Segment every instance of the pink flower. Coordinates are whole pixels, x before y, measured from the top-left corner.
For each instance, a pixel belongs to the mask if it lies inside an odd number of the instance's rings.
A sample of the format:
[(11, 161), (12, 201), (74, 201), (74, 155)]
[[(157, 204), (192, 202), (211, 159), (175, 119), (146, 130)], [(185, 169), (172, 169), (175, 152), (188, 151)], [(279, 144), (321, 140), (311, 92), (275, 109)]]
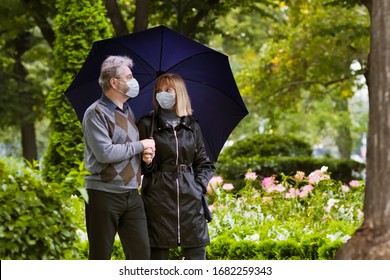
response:
[(279, 185), (269, 185), (262, 188), (268, 193), (276, 193), (280, 192), (278, 193), (285, 191), (285, 187), (281, 184), (277, 184)]
[(341, 188), (343, 192), (349, 192), (350, 190), (350, 188), (346, 185), (342, 185)]
[(312, 184), (318, 184), (320, 181), (330, 179), (330, 176), (326, 174), (323, 173), (326, 172), (327, 168), (322, 167), (321, 170), (316, 170), (309, 174), (308, 179), (309, 183)]
[(273, 188), (275, 192), (281, 192), (285, 191), (285, 187), (281, 184), (276, 185), (274, 188)]
[(262, 199), (262, 203), (265, 204), (273, 205), (272, 204), (273, 202), (271, 197), (263, 197)]
[(229, 183), (227, 183), (223, 185), (222, 188), (227, 191), (233, 190), (234, 188), (233, 184)]
[(211, 188), (215, 189), (216, 188), (220, 185), (222, 185), (223, 181), (222, 177), (220, 176), (215, 176), (213, 177), (212, 177), (208, 184)]
[(285, 197), (288, 198), (293, 198), (300, 194), (300, 191), (299, 190), (294, 188), (290, 188), (288, 192), (286, 193)]
[(307, 197), (309, 192), (310, 191), (305, 190), (301, 190), (303, 191), (299, 191), (301, 192), (298, 194), (300, 198)]
[(255, 172), (246, 172), (245, 176), (245, 180), (249, 180), (252, 181), (256, 180), (258, 176), (257, 175)]
[(302, 192), (303, 191), (309, 192), (313, 190), (315, 188), (313, 186), (309, 184), (310, 185), (306, 185), (302, 188)]
[(275, 179), (272, 175), (272, 177), (264, 177), (262, 180), (261, 184), (264, 188), (265, 187), (271, 186), (275, 184)]
[(361, 186), (361, 183), (359, 181), (355, 180), (351, 180), (349, 183), (349, 186), (353, 187), (357, 187)]
[(252, 197), (254, 199), (258, 198), (259, 196), (260, 198), (260, 194), (257, 192), (255, 192)]
[(302, 182), (305, 176), (305, 173), (301, 171), (297, 171), (295, 175), (294, 174), (294, 179), (298, 182)]
[(314, 188), (313, 186), (309, 184), (310, 185), (305, 185), (301, 190), (300, 192), (297, 192), (297, 195), (302, 198), (305, 197), (307, 197), (309, 194)]
[(321, 172), (320, 170), (317, 170), (313, 171), (313, 172), (309, 174), (308, 179), (310, 184), (316, 184), (320, 182), (320, 176)]

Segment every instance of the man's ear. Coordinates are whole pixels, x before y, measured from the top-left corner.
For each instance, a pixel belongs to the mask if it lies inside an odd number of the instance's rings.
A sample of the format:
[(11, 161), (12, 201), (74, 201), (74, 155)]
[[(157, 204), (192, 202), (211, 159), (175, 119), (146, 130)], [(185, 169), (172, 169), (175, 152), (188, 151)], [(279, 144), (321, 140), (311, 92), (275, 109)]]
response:
[(117, 79), (113, 78), (112, 77), (109, 81), (111, 86), (113, 89), (117, 89), (117, 83), (118, 83)]

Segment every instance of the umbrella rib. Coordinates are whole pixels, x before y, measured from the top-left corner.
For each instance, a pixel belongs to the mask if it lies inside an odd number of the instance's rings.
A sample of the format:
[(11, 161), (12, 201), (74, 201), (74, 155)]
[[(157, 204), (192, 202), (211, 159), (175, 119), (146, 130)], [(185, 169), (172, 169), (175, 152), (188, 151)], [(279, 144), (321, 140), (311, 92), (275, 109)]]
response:
[(162, 62), (163, 47), (164, 43), (164, 35), (165, 29), (162, 29), (161, 36), (160, 54), (159, 57), (160, 58), (159, 61), (159, 68), (157, 72), (156, 71), (156, 76), (160, 74), (158, 73), (161, 72)]
[[(240, 106), (244, 111), (244, 112), (248, 113), (246, 106), (243, 100), (241, 98), (241, 102), (232, 98), (232, 97), (223, 94), (223, 91), (222, 91), (214, 86), (211, 85), (206, 83), (201, 83), (202, 85), (207, 86), (211, 88), (213, 88), (219, 93), (230, 99), (232, 102)], [(200, 83), (200, 82), (195, 80), (185, 79), (187, 81), (191, 81), (196, 83)]]
[[(183, 62), (187, 61), (194, 58), (198, 56), (205, 55), (205, 54), (220, 55), (224, 57), (228, 57), (227, 56), (223, 54), (218, 52), (211, 49), (210, 51), (206, 51), (201, 53), (198, 53), (196, 54), (181, 60), (177, 63), (169, 68), (170, 69), (174, 68), (175, 67), (178, 65), (183, 64)], [(160, 64), (160, 68), (161, 70), (161, 66)], [(159, 56), (162, 57), (162, 55)], [(160, 61), (161, 63), (161, 58)]]
[[(167, 71), (167, 72), (172, 69), (186, 61), (194, 58), (198, 56), (210, 53), (211, 54), (216, 55), (214, 54), (220, 55), (224, 57), (228, 57), (227, 56), (221, 53), (220, 53), (213, 50), (212, 51), (202, 52), (182, 60), (169, 68)], [(222, 94), (223, 94), (223, 91), (216, 87), (207, 83), (205, 83), (202, 81), (196, 80), (182, 76), (183, 79), (189, 81), (198, 83), (209, 87), (214, 89)], [(244, 109), (244, 111), (248, 112), (247, 111), (246, 107), (242, 99), (241, 102), (240, 102), (234, 99), (229, 96), (225, 96), (227, 97)], [(161, 70), (161, 65), (160, 68)]]

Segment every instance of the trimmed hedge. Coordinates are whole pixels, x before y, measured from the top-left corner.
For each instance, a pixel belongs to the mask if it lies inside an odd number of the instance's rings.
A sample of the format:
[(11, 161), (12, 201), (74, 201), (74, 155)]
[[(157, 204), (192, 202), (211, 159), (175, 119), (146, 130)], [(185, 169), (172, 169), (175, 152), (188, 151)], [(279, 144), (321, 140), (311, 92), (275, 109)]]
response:
[[(333, 241), (317, 236), (309, 236), (299, 242), (293, 239), (281, 240), (277, 241), (269, 239), (262, 241), (257, 241), (243, 240), (237, 241), (229, 237), (221, 236), (211, 242), (207, 249), (207, 259), (210, 260), (331, 260), (336, 253), (337, 249), (341, 247), (344, 243), (340, 241)], [(112, 259), (117, 260), (124, 260), (124, 255), (120, 241), (116, 238), (113, 249)], [(169, 260), (181, 260), (181, 248), (170, 249)], [(82, 258), (87, 259), (88, 241), (85, 241), (81, 246), (83, 251)]]
[[(249, 240), (233, 241), (222, 236), (213, 241), (207, 248), (207, 259), (215, 260), (305, 260), (332, 259), (336, 253), (337, 249), (341, 247), (344, 243), (340, 241), (335, 241), (333, 242), (328, 239), (317, 236), (307, 237), (306, 239), (299, 242), (293, 239), (282, 240), (274, 241), (276, 240), (267, 239), (263, 241), (251, 241)], [(229, 250), (225, 250), (227, 242), (230, 244)], [(224, 248), (224, 251), (218, 251), (218, 248)], [(312, 242), (312, 246), (307, 246)]]
[(277, 156), (285, 156), (289, 157), (302, 156), (304, 157), (312, 155), (312, 150), (311, 146), (307, 143), (295, 137), (289, 136), (283, 136), (264, 134), (255, 134), (238, 141), (232, 146), (228, 147), (224, 150), (224, 154), (228, 154), (231, 158), (242, 157), (251, 157), (256, 155), (264, 157)]

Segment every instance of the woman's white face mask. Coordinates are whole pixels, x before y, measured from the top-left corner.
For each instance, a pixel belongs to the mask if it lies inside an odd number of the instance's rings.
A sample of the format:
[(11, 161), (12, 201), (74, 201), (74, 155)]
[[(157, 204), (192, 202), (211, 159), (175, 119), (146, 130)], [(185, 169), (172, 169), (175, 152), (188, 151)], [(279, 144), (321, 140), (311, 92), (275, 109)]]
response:
[(176, 99), (175, 101), (176, 96), (174, 92), (158, 92), (156, 95), (156, 99), (159, 104), (163, 109), (167, 109), (171, 108), (175, 105), (176, 101)]

